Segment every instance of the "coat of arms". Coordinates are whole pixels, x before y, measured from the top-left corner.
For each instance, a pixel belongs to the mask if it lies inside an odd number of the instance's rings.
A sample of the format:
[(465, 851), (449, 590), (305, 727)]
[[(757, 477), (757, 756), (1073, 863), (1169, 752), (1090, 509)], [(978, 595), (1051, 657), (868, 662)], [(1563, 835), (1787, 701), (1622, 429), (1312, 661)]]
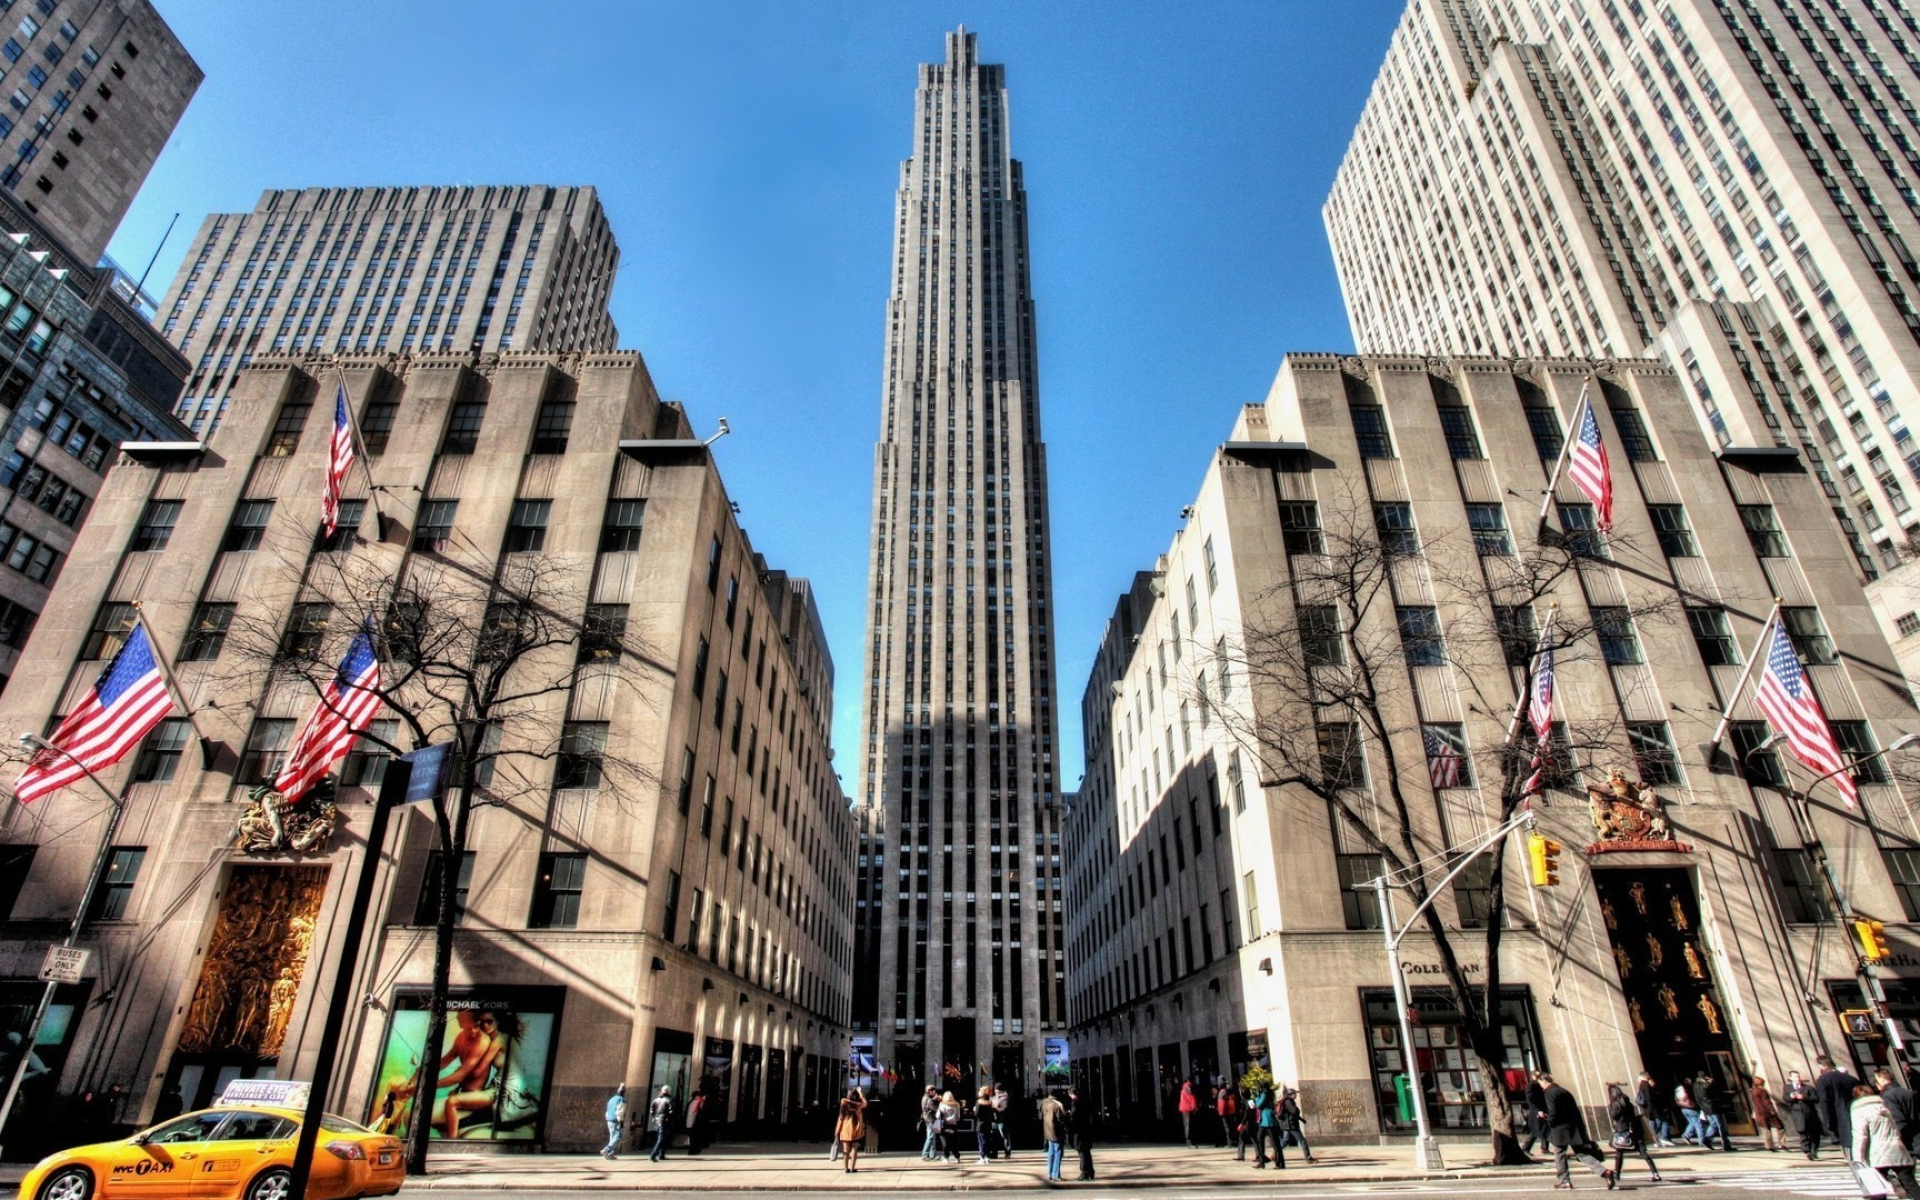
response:
[(334, 800), (334, 789), (330, 780), (323, 779), (296, 801), (291, 801), (268, 785), (257, 786), (248, 792), (249, 805), (237, 821), (238, 849), (247, 854), (305, 853), (323, 849), (342, 819)]

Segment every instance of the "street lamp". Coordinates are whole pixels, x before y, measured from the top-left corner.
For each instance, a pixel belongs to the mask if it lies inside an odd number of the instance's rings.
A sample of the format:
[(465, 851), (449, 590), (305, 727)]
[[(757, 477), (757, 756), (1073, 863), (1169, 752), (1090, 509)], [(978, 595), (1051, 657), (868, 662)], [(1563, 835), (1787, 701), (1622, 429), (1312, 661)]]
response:
[[(39, 752), (51, 752), (70, 760), (108, 799), (111, 805), (109, 820), (87, 882), (65, 938), (61, 948), (72, 948), (78, 941), (110, 859), (114, 838), (124, 811), (125, 797), (112, 791), (79, 759), (66, 750), (34, 734), (26, 733), (18, 738), (22, 747)], [(19, 1054), (6, 1089), (4, 1100), (0, 1100), (0, 1133), (4, 1130), (21, 1087), (40, 1031), (59, 984), (56, 979), (48, 979), (37, 1007), (19, 1048)]]
[[(1920, 742), (1920, 733), (1904, 734), (1889, 745), (1815, 777), (1804, 790), (1793, 787), (1783, 766), (1780, 783), (1774, 785), (1786, 798), (1801, 841), (1814, 860), (1834, 922), (1839, 924), (1842, 939), (1857, 950), (1855, 972), (1864, 997), (1872, 1003), (1895, 1052), (1891, 1057), (1901, 1075), (1907, 1074), (1903, 1053), (1906, 1044), (1890, 1014), (1883, 990), (1860, 943), (1849, 919), (1850, 909), (1812, 819), (1811, 792), (1821, 783), (1844, 772), (1850, 772), (1865, 763)], [(1741, 756), (1743, 769), (1754, 755), (1769, 749), (1784, 736), (1774, 732)], [(1810, 990), (1806, 998), (1810, 1006), (1816, 998)]]

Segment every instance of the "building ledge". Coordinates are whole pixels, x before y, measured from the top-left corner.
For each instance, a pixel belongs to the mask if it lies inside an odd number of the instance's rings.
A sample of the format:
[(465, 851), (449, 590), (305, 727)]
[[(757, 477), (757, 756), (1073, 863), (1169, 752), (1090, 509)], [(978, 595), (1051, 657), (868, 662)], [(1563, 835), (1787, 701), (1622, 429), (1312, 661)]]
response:
[(1792, 447), (1768, 446), (1731, 446), (1714, 450), (1715, 459), (1739, 463), (1764, 464), (1784, 464), (1799, 461), (1801, 451)]
[(206, 443), (198, 441), (129, 441), (121, 444), (120, 449), (124, 455), (142, 462), (161, 462), (176, 461), (204, 454), (206, 450)]
[(1222, 452), (1240, 457), (1255, 457), (1267, 455), (1310, 454), (1310, 447), (1304, 442), (1258, 441), (1230, 441), (1222, 444), (1220, 448)]

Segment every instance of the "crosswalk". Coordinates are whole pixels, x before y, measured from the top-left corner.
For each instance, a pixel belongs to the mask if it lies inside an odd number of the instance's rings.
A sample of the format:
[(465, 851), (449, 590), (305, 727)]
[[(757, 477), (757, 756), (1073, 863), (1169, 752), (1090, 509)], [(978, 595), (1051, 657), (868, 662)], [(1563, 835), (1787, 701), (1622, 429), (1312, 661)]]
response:
[(1701, 1179), (1715, 1186), (1759, 1192), (1775, 1192), (1808, 1197), (1857, 1198), (1862, 1194), (1850, 1170), (1841, 1165), (1829, 1168), (1807, 1168), (1720, 1175)]

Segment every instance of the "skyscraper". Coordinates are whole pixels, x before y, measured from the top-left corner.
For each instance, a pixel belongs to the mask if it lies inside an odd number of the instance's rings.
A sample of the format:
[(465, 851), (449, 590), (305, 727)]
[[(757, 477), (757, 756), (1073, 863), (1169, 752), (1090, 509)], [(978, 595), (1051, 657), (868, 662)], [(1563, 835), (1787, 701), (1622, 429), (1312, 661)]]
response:
[(1898, 565), (1919, 528), (1920, 446), (1911, 427), (1920, 415), (1920, 18), (1901, 0), (1804, 5), (1783, 0), (1562, 0), (1546, 7), (1509, 0), (1422, 0), (1406, 8), (1324, 210), (1359, 350), (1578, 356), (1662, 353), (1685, 378), (1707, 433), (1723, 447), (1756, 438), (1800, 452), (1821, 484), (1866, 579)]
[(194, 430), (209, 433), (218, 423), (239, 370), (258, 355), (612, 350), (619, 336), (607, 307), (620, 252), (592, 187), (499, 186), (327, 188), (266, 191), (251, 213), (211, 214), (205, 219), (160, 307), (162, 333), (194, 361), (194, 370), (176, 411)]
[(866, 695), (857, 795), (869, 809), (863, 828), (855, 1027), (873, 1032), (877, 1058), (913, 1083), (924, 1070), (979, 1084), (988, 1076), (1016, 1091), (1038, 1082), (1043, 1030), (1064, 1034), (1065, 971), (1059, 869), (1046, 462), (1041, 436), (1022, 164), (1010, 156), (1004, 68), (977, 60), (975, 35), (961, 29), (947, 36), (945, 62), (920, 66), (913, 153), (900, 172), (880, 437), (876, 450)]

